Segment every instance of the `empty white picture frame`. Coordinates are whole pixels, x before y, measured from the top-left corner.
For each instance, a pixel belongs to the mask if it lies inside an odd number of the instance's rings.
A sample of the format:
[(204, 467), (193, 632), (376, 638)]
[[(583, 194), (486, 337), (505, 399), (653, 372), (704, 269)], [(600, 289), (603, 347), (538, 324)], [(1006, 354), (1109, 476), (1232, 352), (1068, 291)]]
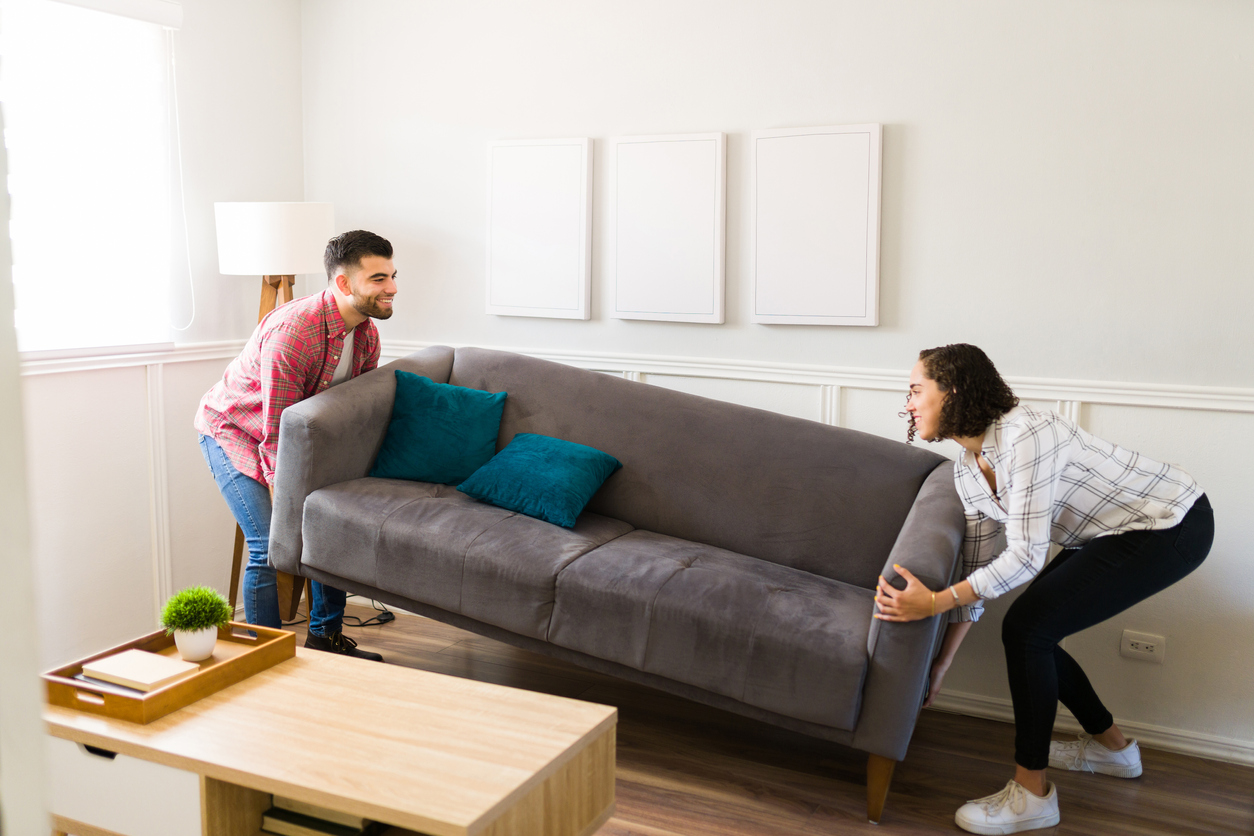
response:
[(610, 170), (610, 217), (608, 243), (614, 318), (722, 324), (724, 320), (725, 143), (723, 133), (619, 137), (609, 140)]
[(851, 325), (873, 326), (878, 325), (879, 241), (882, 127), (876, 124), (754, 131), (753, 135), (751, 201), (753, 236), (751, 321), (758, 323)]
[(591, 139), (585, 138), (489, 142), (488, 151), (488, 188), (486, 310), (488, 314), (589, 320), (591, 271), (590, 252)]

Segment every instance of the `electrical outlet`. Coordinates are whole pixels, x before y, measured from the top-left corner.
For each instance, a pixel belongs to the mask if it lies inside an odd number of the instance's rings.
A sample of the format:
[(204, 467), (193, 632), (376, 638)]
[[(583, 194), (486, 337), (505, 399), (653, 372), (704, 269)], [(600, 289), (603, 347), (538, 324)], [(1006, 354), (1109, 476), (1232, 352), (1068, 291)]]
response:
[(1120, 655), (1127, 658), (1162, 664), (1165, 656), (1166, 644), (1165, 637), (1126, 630), (1123, 630), (1120, 648)]

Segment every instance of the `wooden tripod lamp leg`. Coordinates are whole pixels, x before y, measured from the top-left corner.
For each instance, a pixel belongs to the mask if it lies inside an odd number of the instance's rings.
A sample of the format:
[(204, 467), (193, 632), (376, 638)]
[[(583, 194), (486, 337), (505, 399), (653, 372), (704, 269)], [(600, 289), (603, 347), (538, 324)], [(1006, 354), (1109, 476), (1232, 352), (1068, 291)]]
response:
[(893, 773), (897, 762), (891, 759), (871, 753), (868, 760), (867, 769), (867, 812), (869, 823), (878, 824), (883, 812)]
[(241, 527), (237, 524), (236, 528), (229, 591), (229, 601), (233, 614), (237, 606), (239, 586), (241, 575), (245, 545), (245, 537)]
[(261, 297), (259, 309), (258, 322), (278, 306), (292, 301), (294, 296), (294, 275), (268, 275), (263, 276)]
[[(262, 277), (262, 287), (258, 318), (258, 323), (279, 305), (293, 301), (294, 275), (267, 275)], [(279, 571), (277, 577), (279, 605), (281, 620), (290, 621), (295, 619), (302, 591), (306, 585), (301, 579)], [(230, 585), (230, 603), (233, 609), (236, 605), (245, 544), (245, 539), (241, 528), (237, 524)]]
[(276, 307), (277, 292), (280, 283), (276, 280), (280, 278), (276, 276), (263, 276), (262, 288), (258, 319), (259, 322)]

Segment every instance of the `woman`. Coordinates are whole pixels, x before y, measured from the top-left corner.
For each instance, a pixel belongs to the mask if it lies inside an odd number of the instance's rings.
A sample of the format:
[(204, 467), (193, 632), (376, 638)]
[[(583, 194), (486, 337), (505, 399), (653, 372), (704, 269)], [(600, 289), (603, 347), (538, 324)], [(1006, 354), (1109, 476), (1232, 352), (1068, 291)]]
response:
[[(1178, 581), (1197, 567), (1208, 554), (1213, 536), (1213, 515), (1207, 497), (1187, 473), (1098, 439), (1056, 414), (1022, 406), (980, 348), (958, 344), (923, 351), (912, 372), (907, 403), (910, 441), (916, 434), (928, 442), (950, 438), (965, 448), (955, 467), (955, 482), (967, 516), (961, 582), (933, 593), (904, 568), (895, 567), (907, 585), (900, 591), (880, 577), (876, 599), (881, 620), (907, 622), (949, 611), (949, 626), (932, 671), (928, 703), (933, 699), (963, 638), (982, 610), (981, 603), (1031, 581), (1006, 614), (1002, 630), (1016, 724), (1015, 776), (1000, 793), (967, 803), (956, 812), (957, 824), (971, 833), (1002, 834), (1053, 826), (1059, 822), (1057, 792), (1044, 773), (1047, 766), (1136, 778), (1142, 772), (1137, 742), (1126, 740), (1077, 663), (1057, 644), (1065, 637), (1103, 621)], [(1074, 743), (1050, 742), (1059, 699), (1073, 713), (1086, 732)], [(996, 555), (991, 548), (999, 529), (1004, 529), (1006, 547)], [(1051, 541), (1064, 549), (1046, 566)]]

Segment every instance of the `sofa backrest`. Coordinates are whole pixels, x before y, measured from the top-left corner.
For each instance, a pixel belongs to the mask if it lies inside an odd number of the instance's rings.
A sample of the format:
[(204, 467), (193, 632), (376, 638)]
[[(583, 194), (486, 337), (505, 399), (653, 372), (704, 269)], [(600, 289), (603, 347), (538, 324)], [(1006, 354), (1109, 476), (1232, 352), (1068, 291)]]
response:
[(635, 527), (715, 546), (872, 589), (924, 479), (946, 459), (934, 453), (864, 433), (677, 392), (608, 375), (515, 354), (472, 348), (457, 348), (449, 383), (497, 392), (508, 391), (497, 449), (521, 432), (544, 434), (595, 447), (618, 458), (624, 465), (596, 494), (586, 510), (624, 520)]

